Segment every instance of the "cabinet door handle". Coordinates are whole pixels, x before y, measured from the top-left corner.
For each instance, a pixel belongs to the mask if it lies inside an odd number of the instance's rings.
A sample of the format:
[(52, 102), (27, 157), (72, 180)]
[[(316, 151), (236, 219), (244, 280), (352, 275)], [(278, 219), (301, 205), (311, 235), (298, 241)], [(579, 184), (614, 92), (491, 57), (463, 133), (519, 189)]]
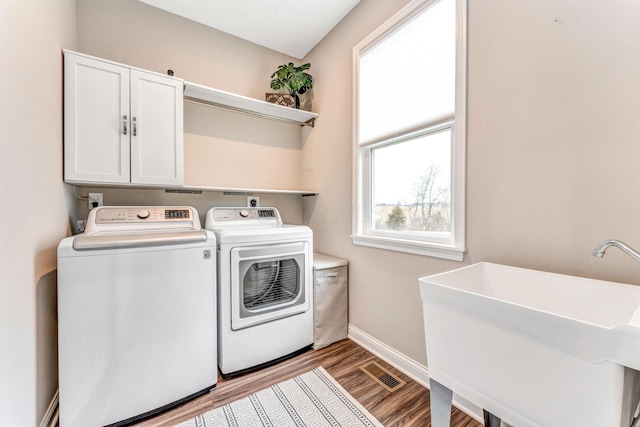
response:
[(123, 134), (126, 135), (127, 135), (128, 130), (127, 129), (127, 115), (124, 115), (123, 118)]
[(134, 137), (137, 136), (137, 119), (136, 117), (132, 117), (132, 133)]
[(325, 277), (331, 278), (339, 276), (337, 272), (327, 272), (326, 274), (325, 272)]

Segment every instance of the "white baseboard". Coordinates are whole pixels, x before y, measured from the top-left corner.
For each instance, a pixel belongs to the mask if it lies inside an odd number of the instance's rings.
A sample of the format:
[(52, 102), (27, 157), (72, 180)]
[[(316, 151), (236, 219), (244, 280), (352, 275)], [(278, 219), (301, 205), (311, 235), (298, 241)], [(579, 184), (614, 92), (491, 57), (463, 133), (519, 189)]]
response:
[[(348, 338), (377, 356), (396, 368), (423, 386), (429, 389), (429, 377), (428, 368), (385, 344), (354, 326), (350, 324), (348, 326)], [(483, 410), (470, 402), (454, 394), (453, 401), (453, 405), (478, 421), (483, 422)]]
[(425, 387), (429, 389), (429, 376), (427, 367), (416, 362), (408, 357), (371, 336), (349, 323), (348, 328), (348, 337), (353, 341), (390, 364)]
[[(39, 427), (48, 427), (54, 425), (57, 420), (57, 416), (58, 418), (57, 412), (59, 401), (59, 392), (57, 389), (44, 416), (40, 423)], [(54, 421), (54, 423), (51, 422)]]

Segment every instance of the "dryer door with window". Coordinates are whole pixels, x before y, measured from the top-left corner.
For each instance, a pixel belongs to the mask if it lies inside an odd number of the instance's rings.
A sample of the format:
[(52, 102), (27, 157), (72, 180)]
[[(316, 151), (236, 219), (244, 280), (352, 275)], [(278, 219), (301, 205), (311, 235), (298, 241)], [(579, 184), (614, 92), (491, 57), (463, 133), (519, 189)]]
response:
[(231, 249), (231, 293), (232, 331), (304, 312), (310, 309), (306, 279), (309, 266), (309, 248), (307, 242), (290, 243), (260, 246), (239, 247)]

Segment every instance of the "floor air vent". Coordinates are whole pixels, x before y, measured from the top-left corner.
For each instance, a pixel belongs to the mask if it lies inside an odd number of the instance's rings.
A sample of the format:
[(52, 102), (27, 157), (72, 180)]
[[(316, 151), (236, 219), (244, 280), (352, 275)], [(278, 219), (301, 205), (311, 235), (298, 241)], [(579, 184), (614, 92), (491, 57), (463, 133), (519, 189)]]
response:
[(367, 364), (360, 367), (363, 371), (388, 390), (392, 392), (397, 390), (406, 383), (375, 362), (371, 362)]

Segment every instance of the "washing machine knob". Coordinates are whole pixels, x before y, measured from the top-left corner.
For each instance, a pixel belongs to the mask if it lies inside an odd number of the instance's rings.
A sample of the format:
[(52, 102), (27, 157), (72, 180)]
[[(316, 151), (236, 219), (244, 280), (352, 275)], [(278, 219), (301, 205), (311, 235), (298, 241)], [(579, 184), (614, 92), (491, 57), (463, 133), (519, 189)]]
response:
[(150, 213), (148, 210), (141, 210), (137, 212), (137, 217), (141, 219), (145, 219), (149, 217)]
[(249, 213), (247, 210), (241, 210), (239, 213), (241, 217), (245, 218), (248, 217)]

